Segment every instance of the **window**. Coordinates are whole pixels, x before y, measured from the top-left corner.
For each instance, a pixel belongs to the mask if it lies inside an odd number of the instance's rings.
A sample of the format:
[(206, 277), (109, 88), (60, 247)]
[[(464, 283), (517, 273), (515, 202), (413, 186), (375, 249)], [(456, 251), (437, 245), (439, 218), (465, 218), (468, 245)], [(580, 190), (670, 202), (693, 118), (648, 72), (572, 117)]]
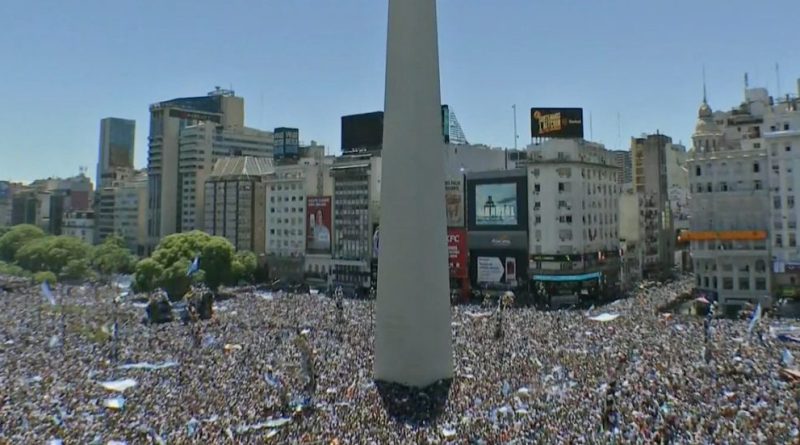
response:
[(536, 214), (534, 223), (538, 225), (539, 224), (541, 223), (541, 216)]
[(757, 260), (755, 263), (755, 271), (758, 273), (763, 273), (766, 271), (766, 267), (765, 262), (764, 260)]
[(788, 196), (787, 199), (787, 208), (791, 209), (794, 208), (795, 203), (794, 196)]
[(762, 188), (762, 184), (760, 180), (755, 180), (754, 183), (754, 189), (757, 190), (761, 190)]
[(762, 277), (756, 277), (755, 280), (755, 290), (766, 290), (766, 278)]
[(785, 149), (786, 152), (790, 152), (791, 150), (791, 146), (786, 146)]
[(753, 165), (753, 172), (758, 173), (760, 170), (760, 164), (757, 162), (756, 161)]
[(785, 130), (789, 130), (789, 125), (788, 123), (784, 123), (783, 129)]
[(775, 196), (774, 198), (773, 196), (773, 203), (774, 209), (781, 209), (781, 200), (779, 196)]
[(796, 237), (795, 233), (789, 233), (788, 237), (788, 241), (789, 247), (796, 247), (797, 244)]
[(700, 166), (696, 166), (695, 168), (695, 172), (696, 176), (701, 176), (701, 168)]
[(720, 190), (723, 191), (728, 191), (728, 186), (726, 182), (721, 182), (720, 185)]
[(534, 186), (534, 191), (535, 193), (539, 193), (541, 189), (541, 187), (539, 183), (535, 183)]
[(783, 247), (782, 236), (781, 234), (776, 234), (775, 237), (775, 246), (778, 247)]
[(739, 280), (739, 285), (738, 289), (741, 290), (749, 290), (750, 288), (750, 282), (749, 277), (740, 277)]
[(731, 277), (723, 277), (722, 282), (722, 286), (723, 290), (733, 290), (733, 278)]
[(537, 202), (534, 202), (534, 210), (540, 210), (541, 204), (539, 201), (535, 201)]

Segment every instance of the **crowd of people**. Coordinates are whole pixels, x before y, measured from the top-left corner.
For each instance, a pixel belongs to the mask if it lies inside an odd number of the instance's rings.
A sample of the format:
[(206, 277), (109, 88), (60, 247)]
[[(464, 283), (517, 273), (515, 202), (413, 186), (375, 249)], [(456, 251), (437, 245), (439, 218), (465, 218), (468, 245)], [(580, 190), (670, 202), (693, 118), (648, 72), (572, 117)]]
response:
[[(691, 282), (684, 280), (640, 290), (629, 298), (588, 310), (539, 311), (529, 307), (504, 309), (500, 336), (493, 311), (477, 306), (452, 307), (455, 376), (444, 391), (440, 411), (433, 416), (399, 417), (386, 410), (387, 397), (406, 397), (383, 393), (372, 379), (374, 301), (355, 301), (310, 294), (272, 295), (243, 289), (229, 299), (216, 301), (212, 320), (158, 324), (142, 324), (145, 304), (130, 297), (115, 305), (113, 287), (54, 287), (57, 304), (51, 307), (37, 286), (0, 292), (0, 443), (128, 444), (233, 443), (319, 444), (684, 443), (794, 443), (799, 440), (800, 391), (780, 375), (794, 346), (769, 335), (769, 326), (780, 322), (765, 317), (750, 334), (748, 320), (713, 319), (708, 343), (702, 317), (659, 314), (656, 308), (689, 289)], [(414, 398), (408, 410), (422, 412), (431, 405)], [(116, 335), (107, 325), (116, 319)]]

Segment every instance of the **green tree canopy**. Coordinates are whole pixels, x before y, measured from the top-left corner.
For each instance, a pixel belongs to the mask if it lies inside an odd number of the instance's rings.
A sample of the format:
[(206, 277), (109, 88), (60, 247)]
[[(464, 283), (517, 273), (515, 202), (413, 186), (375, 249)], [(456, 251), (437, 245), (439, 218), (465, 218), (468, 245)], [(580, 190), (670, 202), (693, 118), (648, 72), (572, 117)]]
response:
[(31, 241), (45, 237), (45, 233), (40, 228), (33, 225), (25, 224), (11, 227), (7, 232), (0, 236), (0, 260), (9, 261), (13, 261), (18, 250)]
[(57, 282), (57, 278), (55, 274), (49, 271), (41, 271), (36, 273), (35, 273), (33, 277), (37, 284), (46, 281), (50, 283), (53, 284)]
[[(48, 236), (41, 238), (35, 239), (25, 244), (16, 252), (15, 259), (18, 265), (32, 272), (49, 271), (57, 275), (61, 274), (66, 266), (73, 260), (86, 260), (90, 257), (91, 247), (78, 238), (67, 236)], [(68, 272), (72, 273), (78, 270), (77, 263), (74, 263)], [(70, 277), (76, 279), (82, 277)]]
[(253, 252), (245, 251), (240, 251), (235, 254), (231, 268), (231, 279), (229, 280), (229, 284), (234, 285), (242, 281), (247, 282), (253, 282), (255, 273), (257, 268), (257, 257)]
[(91, 266), (101, 275), (107, 277), (116, 274), (128, 274), (133, 272), (136, 264), (135, 258), (125, 246), (122, 238), (117, 235), (111, 235), (104, 242), (93, 249), (91, 261)]
[(135, 270), (134, 287), (139, 292), (153, 292), (159, 284), (164, 271), (162, 266), (152, 258), (146, 258), (136, 263)]

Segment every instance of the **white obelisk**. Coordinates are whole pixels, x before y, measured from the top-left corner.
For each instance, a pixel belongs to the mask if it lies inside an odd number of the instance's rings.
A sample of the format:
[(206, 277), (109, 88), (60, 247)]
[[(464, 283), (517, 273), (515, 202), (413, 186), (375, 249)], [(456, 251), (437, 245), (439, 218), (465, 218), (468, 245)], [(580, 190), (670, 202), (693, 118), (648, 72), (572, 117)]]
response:
[(445, 199), (444, 144), (441, 125), (441, 109), (436, 8), (436, 0), (389, 0), (381, 195), (380, 236), (374, 375), (375, 379), (415, 387), (423, 387), (453, 376), (453, 365), (449, 297), (449, 282)]

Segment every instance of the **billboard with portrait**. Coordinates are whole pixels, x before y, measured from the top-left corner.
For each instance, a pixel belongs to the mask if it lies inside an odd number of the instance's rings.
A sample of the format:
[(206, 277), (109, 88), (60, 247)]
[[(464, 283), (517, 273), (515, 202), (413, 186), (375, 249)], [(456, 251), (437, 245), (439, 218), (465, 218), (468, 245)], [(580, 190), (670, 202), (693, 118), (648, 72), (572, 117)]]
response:
[(463, 227), (465, 222), (464, 219), (464, 188), (463, 177), (459, 177), (457, 178), (450, 178), (446, 180), (445, 187), (445, 192), (447, 219), (447, 223), (448, 227)]
[(307, 252), (313, 254), (325, 254), (330, 253), (331, 249), (332, 233), (332, 208), (330, 196), (307, 196), (306, 231), (306, 242)]
[(531, 137), (536, 138), (584, 138), (583, 123), (583, 108), (531, 108)]

